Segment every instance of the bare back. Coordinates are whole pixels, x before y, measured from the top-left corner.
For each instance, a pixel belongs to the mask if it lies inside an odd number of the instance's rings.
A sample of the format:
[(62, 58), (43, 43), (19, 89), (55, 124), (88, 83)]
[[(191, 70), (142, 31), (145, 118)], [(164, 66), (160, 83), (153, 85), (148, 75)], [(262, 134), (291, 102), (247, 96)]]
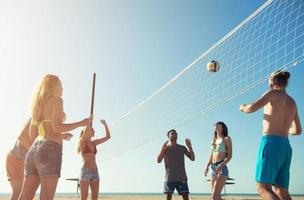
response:
[(275, 90), (277, 91), (272, 91), (269, 97), (269, 101), (264, 107), (263, 131), (265, 134), (269, 134), (283, 136), (287, 137), (289, 133), (289, 129), (294, 119), (297, 112), (297, 107), (294, 100), (283, 90)]
[(19, 136), (18, 135), (18, 139), (25, 148), (28, 149), (31, 147), (32, 143), (32, 141), (30, 139), (29, 135), (29, 131), (31, 120), (29, 119), (27, 123), (24, 126)]
[[(44, 107), (43, 118), (43, 125), (45, 129), (45, 132), (44, 139), (52, 140), (62, 144), (62, 140), (61, 133), (59, 132), (55, 132), (53, 128), (52, 127), (52, 122), (55, 120), (59, 120), (56, 118), (60, 118), (61, 123), (62, 122), (65, 116), (65, 113), (63, 112), (62, 99), (60, 98), (52, 98), (47, 101)], [(54, 115), (54, 109), (59, 110), (59, 113), (58, 113)], [(61, 101), (61, 103), (59, 103), (56, 101)]]

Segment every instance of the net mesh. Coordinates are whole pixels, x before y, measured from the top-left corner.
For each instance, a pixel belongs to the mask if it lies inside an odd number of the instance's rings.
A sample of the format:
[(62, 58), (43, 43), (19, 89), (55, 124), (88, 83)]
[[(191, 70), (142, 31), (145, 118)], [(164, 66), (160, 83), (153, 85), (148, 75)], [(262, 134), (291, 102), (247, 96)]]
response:
[[(103, 160), (107, 160), (130, 151), (156, 139), (166, 131), (172, 127), (178, 127), (186, 124), (217, 107), (225, 103), (267, 80), (270, 73), (279, 69), (285, 69), (295, 66), (304, 59), (304, 0), (277, 0), (275, 1), (268, 1), (209, 49), (166, 84), (127, 113), (120, 119), (113, 123), (111, 128), (116, 138), (113, 142), (118, 143), (122, 146)], [(206, 68), (207, 63), (212, 60), (217, 60), (220, 64), (220, 70), (216, 73), (209, 73)], [(145, 137), (138, 137), (136, 141), (128, 141), (120, 137), (125, 134), (131, 135), (134, 133), (144, 133)]]

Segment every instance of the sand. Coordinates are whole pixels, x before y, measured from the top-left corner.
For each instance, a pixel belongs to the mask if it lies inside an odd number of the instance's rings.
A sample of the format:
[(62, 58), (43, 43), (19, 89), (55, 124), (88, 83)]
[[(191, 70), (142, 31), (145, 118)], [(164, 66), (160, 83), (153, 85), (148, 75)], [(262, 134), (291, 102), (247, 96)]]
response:
[[(99, 199), (100, 200), (102, 199), (107, 200), (165, 200), (165, 196), (155, 195), (123, 195), (103, 196), (101, 195)], [(262, 199), (257, 196), (228, 196), (222, 197), (224, 200), (260, 200)], [(190, 196), (190, 200), (210, 200), (210, 197), (202, 196)], [(81, 198), (73, 197), (67, 197), (61, 196), (63, 197), (56, 197), (55, 200), (78, 200)], [(172, 200), (182, 200), (182, 198), (178, 196), (173, 196)], [(304, 200), (304, 197), (300, 197), (296, 196), (298, 197), (293, 197), (293, 200)], [(9, 200), (9, 198), (0, 197), (0, 200)], [(35, 198), (35, 200), (38, 200), (38, 198)]]

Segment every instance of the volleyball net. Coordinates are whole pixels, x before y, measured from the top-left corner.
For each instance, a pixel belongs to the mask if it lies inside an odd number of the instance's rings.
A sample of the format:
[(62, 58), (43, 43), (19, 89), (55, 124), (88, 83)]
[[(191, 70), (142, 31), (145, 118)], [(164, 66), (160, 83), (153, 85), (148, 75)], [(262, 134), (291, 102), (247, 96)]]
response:
[[(139, 147), (156, 139), (163, 135), (169, 129), (182, 126), (220, 106), (231, 100), (241, 94), (246, 92), (267, 80), (270, 73), (279, 69), (286, 69), (295, 66), (304, 60), (304, 0), (269, 0), (210, 48), (178, 74), (150, 96), (137, 105), (127, 113), (120, 119), (113, 123), (111, 128), (113, 133), (119, 138), (141, 134), (146, 137), (139, 137), (129, 141), (122, 139), (113, 140), (112, 142), (120, 143), (121, 148), (104, 159), (107, 160), (125, 153)], [(210, 73), (206, 68), (207, 63), (212, 60), (219, 61), (220, 69), (217, 73)]]

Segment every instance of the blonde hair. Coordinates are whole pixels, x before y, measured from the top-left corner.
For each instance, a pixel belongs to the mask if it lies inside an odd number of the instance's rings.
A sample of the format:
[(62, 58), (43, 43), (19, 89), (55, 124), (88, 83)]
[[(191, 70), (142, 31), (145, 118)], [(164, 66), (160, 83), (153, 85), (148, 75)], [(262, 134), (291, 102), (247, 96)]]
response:
[(38, 86), (34, 94), (32, 105), (32, 121), (33, 123), (37, 123), (43, 120), (44, 108), (44, 106), (47, 100), (53, 97), (58, 93), (59, 87), (61, 83), (58, 77), (58, 76), (53, 75), (49, 74), (44, 76), (42, 80)]
[(85, 139), (86, 136), (88, 132), (88, 126), (86, 127), (81, 131), (78, 142), (77, 149), (77, 153), (80, 153), (82, 149)]

